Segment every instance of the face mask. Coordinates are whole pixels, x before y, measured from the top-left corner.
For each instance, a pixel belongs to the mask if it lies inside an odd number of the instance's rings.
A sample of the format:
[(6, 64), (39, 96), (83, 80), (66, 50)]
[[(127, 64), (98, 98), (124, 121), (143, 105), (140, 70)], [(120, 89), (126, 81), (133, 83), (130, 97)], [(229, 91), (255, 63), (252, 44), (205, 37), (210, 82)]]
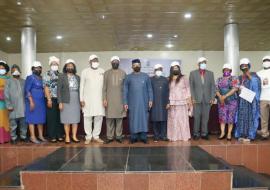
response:
[(174, 70), (172, 71), (173, 75), (179, 75), (180, 74), (180, 70)]
[(161, 75), (162, 77), (163, 72), (159, 70), (155, 72), (156, 76), (160, 77)]
[(244, 67), (240, 68), (242, 72), (246, 73), (249, 69), (247, 67)]
[(67, 69), (67, 73), (74, 73), (74, 69), (72, 68), (67, 68), (66, 71)]
[(21, 73), (17, 70), (16, 70), (11, 74), (15, 77), (16, 76), (20, 76)]
[(58, 68), (60, 68), (56, 65), (52, 65), (51, 68), (52, 71), (58, 71)]
[(267, 61), (263, 62), (263, 67), (267, 69), (270, 68), (270, 61)]
[(229, 71), (225, 71), (223, 74), (224, 77), (229, 77), (231, 74), (231, 72)]
[(114, 69), (118, 69), (119, 65), (119, 63), (112, 63), (112, 68)]
[(200, 67), (201, 70), (205, 70), (206, 68), (206, 63), (202, 63), (201, 62)]
[(92, 68), (97, 69), (99, 66), (99, 62), (92, 62), (91, 66), (92, 64)]
[(132, 69), (136, 72), (140, 72), (141, 67), (140, 69), (140, 67), (135, 67)]
[(38, 75), (36, 76), (40, 76), (42, 71), (40, 70), (33, 70), (33, 74)]
[(0, 69), (0, 75), (5, 75), (6, 74), (6, 70), (4, 69)]

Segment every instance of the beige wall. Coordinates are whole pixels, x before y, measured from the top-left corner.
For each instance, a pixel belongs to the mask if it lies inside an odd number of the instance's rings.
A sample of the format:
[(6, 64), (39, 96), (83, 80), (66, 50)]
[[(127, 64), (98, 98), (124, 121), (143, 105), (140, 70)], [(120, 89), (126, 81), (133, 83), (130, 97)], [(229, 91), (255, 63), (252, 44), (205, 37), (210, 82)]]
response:
[[(94, 53), (100, 57), (101, 67), (106, 70), (110, 68), (110, 64), (109, 61), (112, 56), (117, 55), (121, 58), (144, 58), (177, 59), (182, 59), (182, 67), (183, 73), (188, 75), (190, 71), (197, 67), (196, 61), (199, 56), (205, 56), (208, 60), (208, 69), (215, 72), (215, 77), (221, 76), (221, 69), (223, 64), (224, 56), (223, 51), (166, 51), (168, 52), (162, 51), (109, 51), (107, 52), (75, 52), (53, 53), (37, 53), (37, 59), (43, 63), (44, 70), (47, 70), (49, 68), (48, 63), (48, 57), (54, 55), (60, 58), (63, 64), (66, 59), (71, 58), (75, 60), (77, 64), (78, 73), (80, 74), (83, 69), (88, 66), (88, 58), (90, 54)], [(240, 57), (247, 57), (251, 60), (252, 64), (252, 70), (257, 71), (261, 69), (261, 61), (262, 57), (266, 55), (270, 55), (270, 51), (266, 52), (266, 51), (261, 52), (259, 51), (253, 51), (249, 52), (243, 51), (240, 53)], [(8, 61), (9, 65), (15, 64), (20, 64), (21, 60), (20, 54), (8, 54)]]
[(0, 51), (0, 60), (4, 60), (4, 61), (8, 62), (8, 54), (2, 51)]

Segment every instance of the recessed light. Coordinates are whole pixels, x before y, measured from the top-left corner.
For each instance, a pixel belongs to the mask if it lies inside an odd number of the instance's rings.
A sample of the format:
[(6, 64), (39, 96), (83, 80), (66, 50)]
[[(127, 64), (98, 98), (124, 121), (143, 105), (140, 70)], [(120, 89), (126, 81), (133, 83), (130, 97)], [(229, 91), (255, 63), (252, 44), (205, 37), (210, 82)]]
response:
[(172, 37), (174, 38), (178, 38), (178, 35), (176, 34)]
[(101, 19), (105, 20), (104, 19), (107, 17), (105, 15), (101, 15)]
[(184, 17), (187, 19), (190, 19), (192, 16), (192, 14), (190, 13), (185, 13)]
[(7, 41), (11, 41), (13, 39), (9, 36), (7, 36), (6, 39)]
[(22, 2), (21, 1), (17, 1), (17, 5), (22, 5)]
[(57, 34), (56, 39), (60, 40), (64, 38), (62, 37), (64, 36), (58, 35)]
[(148, 38), (152, 38), (153, 36), (154, 35), (150, 33), (146, 35), (147, 37)]
[(173, 48), (174, 46), (174, 45), (170, 43), (165, 45), (167, 48)]

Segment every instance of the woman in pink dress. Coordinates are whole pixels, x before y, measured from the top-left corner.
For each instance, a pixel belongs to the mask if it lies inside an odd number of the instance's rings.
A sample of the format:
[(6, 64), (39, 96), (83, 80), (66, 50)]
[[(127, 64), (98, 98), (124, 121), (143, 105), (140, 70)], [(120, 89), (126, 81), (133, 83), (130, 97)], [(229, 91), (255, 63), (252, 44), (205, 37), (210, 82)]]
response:
[(191, 101), (191, 97), (189, 83), (185, 76), (183, 75), (182, 75), (179, 62), (172, 62), (170, 72), (170, 76), (169, 80), (170, 86), (170, 91), (169, 96), (170, 106), (168, 112), (168, 116), (167, 135), (169, 140), (171, 141), (175, 141), (179, 140), (188, 141), (191, 137), (190, 133), (189, 116), (189, 110), (191, 110), (192, 106)]

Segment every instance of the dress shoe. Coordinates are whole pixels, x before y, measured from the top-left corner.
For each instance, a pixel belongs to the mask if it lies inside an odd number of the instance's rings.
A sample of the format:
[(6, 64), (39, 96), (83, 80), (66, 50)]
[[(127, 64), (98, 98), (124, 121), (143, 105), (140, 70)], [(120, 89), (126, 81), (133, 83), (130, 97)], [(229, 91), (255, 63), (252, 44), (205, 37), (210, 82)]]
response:
[(199, 140), (200, 138), (200, 136), (196, 135), (194, 135), (193, 138), (193, 140)]
[(261, 136), (260, 139), (261, 141), (265, 141), (268, 140), (268, 137), (265, 137)]
[(225, 133), (223, 136), (219, 136), (218, 139), (218, 140), (222, 140), (225, 139)]
[(93, 143), (94, 142), (98, 143), (103, 144), (104, 142), (102, 139), (98, 138), (97, 139), (93, 139)]
[(109, 143), (113, 142), (113, 139), (106, 139), (105, 144), (109, 144)]
[(18, 142), (16, 138), (15, 140), (11, 140), (10, 143), (14, 145), (16, 145)]
[(41, 142), (39, 140), (30, 138), (30, 142), (31, 142), (35, 144), (41, 144)]
[(203, 136), (200, 137), (205, 140), (209, 140), (209, 136), (207, 135)]
[(86, 139), (84, 143), (86, 145), (90, 144), (91, 140), (92, 139)]
[(123, 140), (121, 139), (117, 139), (115, 140), (119, 143), (123, 143)]
[(144, 140), (141, 141), (145, 144), (148, 144), (148, 142), (146, 139)]
[(43, 143), (48, 142), (44, 137), (38, 137), (38, 140), (41, 142), (45, 142)]
[(76, 143), (80, 143), (80, 140), (72, 138), (71, 137), (72, 142)]

